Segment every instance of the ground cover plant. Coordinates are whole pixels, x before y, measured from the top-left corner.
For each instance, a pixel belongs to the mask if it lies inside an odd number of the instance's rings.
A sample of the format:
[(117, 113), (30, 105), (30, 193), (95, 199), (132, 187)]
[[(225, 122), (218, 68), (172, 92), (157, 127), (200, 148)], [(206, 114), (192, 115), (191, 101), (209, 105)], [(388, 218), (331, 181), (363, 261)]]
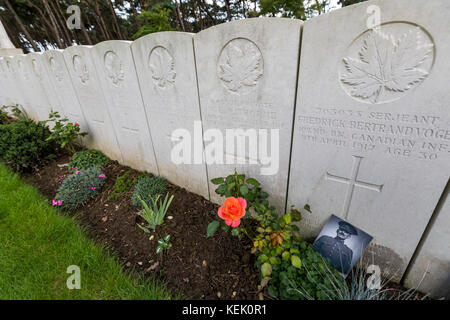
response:
[(128, 191), (135, 187), (138, 181), (141, 177), (145, 176), (144, 174), (138, 177), (131, 178), (131, 171), (128, 171), (116, 179), (114, 189), (110, 195), (110, 197), (109, 195), (110, 200), (116, 200), (120, 199), (124, 192)]
[(80, 170), (97, 167), (100, 167), (106, 164), (109, 160), (104, 154), (99, 151), (91, 149), (87, 150), (80, 151), (75, 153), (69, 163), (69, 173), (73, 173)]
[[(172, 297), (164, 285), (149, 278), (145, 279), (141, 276), (133, 275), (123, 271), (116, 258), (108, 255), (103, 247), (86, 237), (86, 231), (72, 218), (59, 214), (33, 187), (26, 184), (16, 175), (0, 163), (0, 297), (4, 299), (168, 299)], [(79, 265), (81, 273), (81, 290), (69, 290), (66, 285), (66, 280), (71, 275), (65, 272), (70, 265)]]

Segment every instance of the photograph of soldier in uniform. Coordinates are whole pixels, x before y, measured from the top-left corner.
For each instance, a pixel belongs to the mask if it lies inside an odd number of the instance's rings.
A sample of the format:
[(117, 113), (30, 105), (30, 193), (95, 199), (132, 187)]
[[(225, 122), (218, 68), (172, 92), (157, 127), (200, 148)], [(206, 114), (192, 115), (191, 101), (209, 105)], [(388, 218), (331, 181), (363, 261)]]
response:
[(356, 262), (363, 253), (373, 238), (373, 237), (360, 229), (345, 221), (336, 216), (332, 215), (316, 239), (313, 245), (315, 250), (317, 251), (335, 267), (339, 272), (345, 276), (347, 276)]

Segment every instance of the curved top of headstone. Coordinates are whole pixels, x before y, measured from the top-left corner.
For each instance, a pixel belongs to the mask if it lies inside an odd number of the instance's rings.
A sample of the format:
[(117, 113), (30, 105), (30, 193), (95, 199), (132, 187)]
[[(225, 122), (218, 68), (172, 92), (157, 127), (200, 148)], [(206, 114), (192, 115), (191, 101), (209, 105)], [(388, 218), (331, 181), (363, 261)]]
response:
[(248, 26), (256, 25), (255, 26), (267, 24), (271, 29), (277, 27), (277, 25), (297, 24), (302, 25), (304, 21), (297, 19), (286, 18), (276, 17), (260, 17), (256, 18), (248, 18), (237, 20), (235, 20), (228, 22), (216, 25), (209, 28), (203, 30), (195, 34), (195, 37), (201, 36), (208, 33), (217, 31), (217, 29), (229, 29), (240, 28), (244, 24)]
[(157, 32), (145, 35), (133, 41), (134, 42), (130, 45), (133, 47), (139, 46), (140, 43), (147, 41), (150, 39), (159, 39), (168, 37), (172, 37), (176, 36), (181, 37), (188, 37), (192, 38), (194, 35), (194, 33), (185, 32), (179, 31), (163, 31), (161, 32)]
[(0, 19), (0, 49), (11, 49), (15, 48), (15, 47), (9, 38), (3, 25)]

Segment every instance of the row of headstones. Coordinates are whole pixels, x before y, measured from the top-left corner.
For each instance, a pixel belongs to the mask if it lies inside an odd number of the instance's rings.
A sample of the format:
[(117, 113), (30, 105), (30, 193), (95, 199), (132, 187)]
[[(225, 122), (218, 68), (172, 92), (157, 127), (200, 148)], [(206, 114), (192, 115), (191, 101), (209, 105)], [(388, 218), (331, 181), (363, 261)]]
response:
[[(450, 169), (450, 92), (447, 87), (450, 79), (450, 32), (450, 4), (443, 0), (425, 2), (418, 0), (383, 1), (379, 0), (349, 7), (306, 21), (275, 18), (249, 19), (222, 24), (196, 34), (164, 32), (149, 35), (134, 41), (106, 41), (91, 47), (79, 46), (0, 59), (2, 104), (20, 103), (35, 120), (47, 119), (51, 108), (77, 122), (91, 134), (83, 142), (89, 147), (99, 149), (111, 158), (131, 167), (167, 177), (170, 181), (216, 202), (220, 202), (209, 179), (230, 174), (234, 169), (259, 179), (279, 210), (310, 204), (313, 213), (305, 213), (300, 228), (305, 237), (315, 237), (331, 213), (344, 218), (375, 237), (365, 257), (371, 259), (398, 282), (403, 276), (407, 286), (414, 288), (426, 271), (421, 288), (436, 295), (447, 295), (450, 282), (450, 202), (447, 198)], [(211, 129), (219, 129), (226, 137), (225, 130), (230, 128), (253, 129), (269, 129), (265, 136), (258, 131), (258, 152), (243, 156), (233, 150), (208, 149), (221, 139)], [(172, 152), (177, 145), (192, 146), (192, 164), (173, 163)], [(381, 27), (368, 29), (367, 14), (375, 4), (381, 13)], [(224, 161), (205, 164), (205, 156), (208, 152)], [(275, 174), (264, 175), (262, 168), (275, 165)], [(173, 134), (184, 128), (191, 136)], [(262, 160), (269, 155), (273, 163)]]

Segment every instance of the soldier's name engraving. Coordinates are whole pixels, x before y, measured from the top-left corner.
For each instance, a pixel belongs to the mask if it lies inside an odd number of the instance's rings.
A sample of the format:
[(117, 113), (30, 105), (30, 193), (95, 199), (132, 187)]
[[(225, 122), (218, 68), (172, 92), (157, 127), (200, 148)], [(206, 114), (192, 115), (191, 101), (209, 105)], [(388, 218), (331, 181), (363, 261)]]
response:
[(301, 139), (313, 143), (331, 145), (344, 148), (349, 148), (360, 152), (381, 151), (394, 157), (404, 158), (406, 157), (427, 160), (433, 160), (448, 157), (450, 153), (450, 129), (447, 124), (448, 120), (432, 114), (401, 113), (355, 110), (348, 108), (315, 108), (310, 114), (300, 111), (297, 117), (297, 129), (301, 135)]

